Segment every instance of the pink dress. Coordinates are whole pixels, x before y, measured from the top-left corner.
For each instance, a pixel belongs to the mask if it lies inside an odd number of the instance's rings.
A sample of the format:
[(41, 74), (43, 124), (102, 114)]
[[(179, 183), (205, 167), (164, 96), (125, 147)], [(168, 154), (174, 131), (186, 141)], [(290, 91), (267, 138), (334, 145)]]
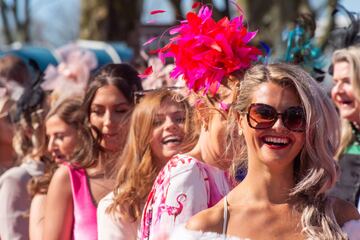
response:
[(198, 160), (190, 156), (184, 155), (175, 155), (165, 166), (160, 172), (155, 181), (144, 207), (139, 236), (140, 239), (161, 239), (171, 233), (175, 226), (187, 222), (190, 217), (203, 210), (213, 206), (227, 194), (231, 189), (233, 185), (226, 171), (221, 170)]
[(77, 169), (67, 164), (64, 165), (68, 167), (71, 183), (72, 192), (73, 198), (74, 212), (73, 235), (73, 239), (78, 240), (97, 240), (97, 217), (96, 213), (97, 211), (96, 206), (92, 198), (87, 177), (85, 170), (81, 168)]

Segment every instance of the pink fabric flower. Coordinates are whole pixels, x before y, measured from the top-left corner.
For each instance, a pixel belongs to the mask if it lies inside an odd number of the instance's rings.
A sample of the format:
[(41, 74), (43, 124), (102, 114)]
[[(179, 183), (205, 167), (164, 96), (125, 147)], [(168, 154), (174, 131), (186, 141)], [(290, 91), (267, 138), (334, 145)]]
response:
[(61, 100), (73, 95), (82, 95), (87, 87), (90, 76), (91, 71), (97, 67), (97, 60), (96, 56), (92, 51), (81, 48), (74, 44), (70, 44), (56, 50), (55, 54), (56, 53), (60, 59), (60, 62), (58, 66), (49, 65), (46, 69), (44, 79), (46, 80), (40, 85), (45, 90), (52, 91), (53, 101)]
[(44, 90), (55, 90), (57, 89), (66, 83), (70, 83), (84, 89), (87, 85), (90, 76), (90, 72), (97, 67), (97, 60), (95, 54), (89, 50), (82, 49), (78, 47), (74, 47), (65, 54), (57, 67), (49, 65), (45, 71), (45, 82), (41, 85)]
[(0, 98), (9, 98), (13, 100), (14, 101), (18, 101), (23, 93), (24, 89), (24, 88), (15, 81), (11, 79), (0, 78)]

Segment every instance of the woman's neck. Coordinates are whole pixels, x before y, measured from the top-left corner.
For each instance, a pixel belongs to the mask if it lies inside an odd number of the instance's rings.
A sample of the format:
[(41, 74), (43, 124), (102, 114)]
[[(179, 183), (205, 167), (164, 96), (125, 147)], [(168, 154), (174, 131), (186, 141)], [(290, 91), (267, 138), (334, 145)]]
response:
[(201, 132), (199, 139), (195, 147), (187, 154), (195, 158), (200, 161), (210, 164), (215, 160), (208, 148), (206, 144), (210, 141), (208, 137), (205, 133)]
[(200, 161), (204, 162), (203, 159), (203, 157), (201, 151), (200, 143), (199, 140), (193, 149), (192, 149), (187, 153), (184, 154), (189, 155), (194, 158)]
[(246, 176), (242, 183), (248, 189), (249, 193), (253, 200), (264, 201), (275, 204), (277, 204), (289, 202), (290, 198), (289, 194), (295, 185), (292, 168), (278, 169), (275, 170), (270, 168), (264, 164), (259, 163), (254, 165), (259, 165), (255, 166), (249, 165), (248, 171)]
[(98, 160), (91, 166), (87, 168), (87, 170), (88, 174), (92, 176), (93, 175), (105, 175), (106, 169), (106, 161), (109, 160), (109, 155), (104, 153), (100, 153), (102, 154), (99, 154)]
[(96, 162), (91, 168), (100, 173), (103, 173), (106, 178), (113, 178), (117, 173), (114, 172), (114, 167), (119, 159), (121, 155), (122, 152), (118, 151), (110, 151), (106, 150), (100, 152), (98, 159)]

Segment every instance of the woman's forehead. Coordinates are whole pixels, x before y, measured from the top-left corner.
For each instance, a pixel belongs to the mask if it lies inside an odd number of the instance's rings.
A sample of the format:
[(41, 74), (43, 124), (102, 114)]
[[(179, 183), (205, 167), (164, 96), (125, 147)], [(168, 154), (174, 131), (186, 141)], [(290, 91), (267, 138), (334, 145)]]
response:
[(174, 100), (170, 98), (166, 99), (164, 99), (161, 103), (159, 107), (156, 111), (156, 114), (161, 114), (177, 112), (184, 112), (185, 110), (185, 108), (184, 103), (179, 102)]
[(270, 82), (266, 82), (259, 85), (254, 89), (252, 96), (252, 103), (256, 102), (257, 103), (266, 103), (273, 106), (287, 105), (290, 106), (296, 106), (301, 104), (301, 101), (296, 90), (293, 87), (289, 86), (282, 86), (278, 84)]

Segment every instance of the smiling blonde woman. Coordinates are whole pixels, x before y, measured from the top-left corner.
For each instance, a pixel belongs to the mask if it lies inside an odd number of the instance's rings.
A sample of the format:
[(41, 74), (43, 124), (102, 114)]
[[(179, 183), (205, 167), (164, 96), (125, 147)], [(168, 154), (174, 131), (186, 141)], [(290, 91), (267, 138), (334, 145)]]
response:
[(272, 64), (268, 65), (256, 65), (247, 71), (240, 85), (235, 106), (236, 120), (230, 125), (242, 132), (242, 149), (239, 158), (247, 162), (248, 170), (245, 179), (214, 207), (199, 213), (187, 222), (187, 229), (179, 228), (172, 239), (299, 239), (318, 240), (327, 239), (346, 240), (358, 239), (360, 227), (360, 216), (354, 206), (342, 200), (328, 196), (327, 192), (336, 181), (336, 163), (333, 158), (339, 142), (339, 126), (335, 109), (330, 100), (310, 75), (297, 66), (284, 64)]

